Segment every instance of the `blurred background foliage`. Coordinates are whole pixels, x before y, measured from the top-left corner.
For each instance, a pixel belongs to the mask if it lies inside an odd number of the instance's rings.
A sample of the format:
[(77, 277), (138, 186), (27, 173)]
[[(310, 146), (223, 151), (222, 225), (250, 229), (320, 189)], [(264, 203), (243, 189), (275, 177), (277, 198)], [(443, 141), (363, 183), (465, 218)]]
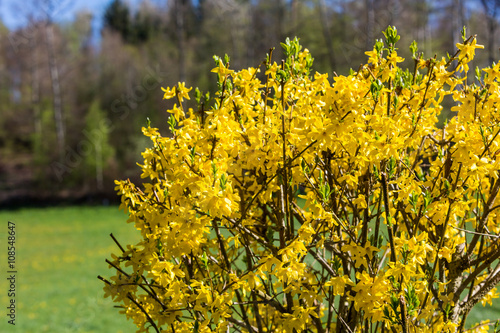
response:
[[(165, 111), (170, 105), (162, 99), (161, 87), (174, 86), (180, 81), (206, 92), (216, 90), (213, 55), (230, 55), (233, 69), (259, 66), (274, 46), (273, 60), (278, 61), (283, 57), (278, 43), (296, 35), (315, 57), (314, 70), (334, 76), (349, 73), (349, 69), (357, 70), (367, 58), (364, 52), (372, 49), (375, 39), (382, 38), (382, 31), (389, 25), (396, 26), (400, 35), (399, 52), (406, 59), (406, 65), (412, 68), (409, 45), (415, 39), (426, 57), (443, 56), (454, 53), (463, 26), (468, 26), (467, 35), (476, 34), (486, 49), (479, 53), (473, 65), (485, 66), (498, 59), (498, 19), (500, 12), (499, 0), (258, 0), (194, 0), (136, 1), (132, 4), (121, 0), (108, 1), (103, 16), (87, 11), (78, 12), (71, 21), (60, 22), (57, 18), (58, 7), (65, 1), (32, 1), (22, 2), (25, 24), (12, 30), (0, 23), (0, 207), (59, 201), (79, 202), (115, 200), (113, 179), (137, 178), (138, 173), (136, 165), (146, 144), (140, 130), (150, 118), (151, 124), (168, 133), (167, 115)], [(448, 110), (444, 110), (443, 119), (453, 116)], [(101, 22), (97, 32), (95, 21)]]

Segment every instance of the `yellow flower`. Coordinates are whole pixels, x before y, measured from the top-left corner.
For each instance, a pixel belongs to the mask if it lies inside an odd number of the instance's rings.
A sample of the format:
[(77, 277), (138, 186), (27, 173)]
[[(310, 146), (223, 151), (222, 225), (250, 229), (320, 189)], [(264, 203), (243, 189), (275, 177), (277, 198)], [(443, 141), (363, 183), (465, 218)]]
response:
[(182, 103), (184, 99), (185, 98), (189, 100), (190, 100), (189, 94), (188, 94), (192, 89), (192, 87), (188, 89), (188, 88), (185, 87), (185, 83), (180, 83), (179, 81), (177, 88), (178, 98), (180, 103)]
[(165, 93), (163, 99), (170, 99), (176, 96), (176, 89), (175, 87), (169, 88), (165, 88), (161, 87), (161, 88)]
[(480, 45), (475, 43), (477, 42), (476, 38), (472, 38), (471, 42), (469, 43), (457, 43), (456, 46), (459, 50), (460, 52), (458, 56), (460, 61), (464, 58), (468, 59), (468, 61), (472, 60), (474, 57), (475, 53), (475, 49), (484, 49), (484, 45)]
[(469, 68), (468, 63), (473, 60), (475, 53), (475, 49), (484, 49), (483, 45), (476, 44), (476, 38), (472, 38), (472, 40), (468, 43), (457, 43), (456, 46), (459, 50), (458, 58), (460, 63), (458, 67), (463, 69), (463, 71), (467, 72)]
[(344, 275), (343, 276), (335, 277), (331, 278), (328, 282), (325, 283), (325, 287), (332, 287), (333, 289), (332, 293), (335, 295), (344, 295), (345, 290), (345, 286), (348, 285), (354, 286), (354, 283), (350, 280), (348, 276)]
[(485, 79), (485, 83), (487, 84), (491, 84), (500, 77), (500, 62), (498, 62), (491, 68), (484, 69), (482, 70), (488, 74), (486, 78)]
[(389, 65), (396, 66), (397, 64), (397, 63), (405, 61), (404, 60), (404, 58), (398, 56), (396, 51), (392, 51), (391, 55), (387, 57), (387, 61)]
[(222, 78), (227, 77), (225, 76), (230, 75), (235, 72), (234, 71), (227, 68), (223, 63), (223, 61), (219, 61), (219, 66), (211, 70), (211, 72), (216, 73), (218, 73), (220, 76)]
[(364, 195), (359, 195), (353, 202), (359, 209), (363, 209), (367, 208), (367, 204)]
[(447, 247), (443, 247), (439, 250), (438, 255), (439, 258), (443, 258), (445, 259), (449, 262), (453, 261), (452, 260), (452, 254), (456, 251), (453, 249), (451, 249)]
[(178, 107), (177, 104), (174, 104), (173, 108), (166, 111), (173, 114), (177, 122), (178, 122), (183, 119), (184, 119), (185, 115), (183, 109)]
[(369, 56), (369, 58), (368, 63), (377, 64), (378, 64), (379, 59), (379, 55), (375, 48), (371, 51), (366, 51), (365, 54)]

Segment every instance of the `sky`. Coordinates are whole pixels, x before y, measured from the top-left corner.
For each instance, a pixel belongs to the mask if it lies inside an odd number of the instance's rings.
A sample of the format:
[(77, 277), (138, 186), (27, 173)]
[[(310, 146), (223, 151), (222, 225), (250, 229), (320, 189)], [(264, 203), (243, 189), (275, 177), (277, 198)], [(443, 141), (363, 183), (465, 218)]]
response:
[[(55, 0), (50, 2), (54, 4), (50, 10), (48, 6), (41, 5), (47, 1), (34, 0), (33, 2), (39, 3), (40, 8), (39, 11), (46, 11), (52, 14), (53, 19), (58, 22), (71, 21), (77, 12), (83, 10), (87, 10), (93, 13), (96, 17), (98, 16), (102, 17), (105, 8), (110, 2), (110, 0)], [(17, 28), (26, 24), (26, 19), (29, 14), (30, 9), (26, 7), (26, 2), (22, 2), (14, 0), (0, 0), (0, 17), (4, 25), (11, 29)]]

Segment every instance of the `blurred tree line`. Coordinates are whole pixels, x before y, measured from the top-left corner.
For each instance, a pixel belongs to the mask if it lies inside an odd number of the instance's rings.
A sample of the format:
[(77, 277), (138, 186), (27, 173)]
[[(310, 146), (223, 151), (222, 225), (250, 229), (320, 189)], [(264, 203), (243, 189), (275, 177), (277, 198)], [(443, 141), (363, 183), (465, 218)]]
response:
[(477, 34), (487, 50), (479, 53), (475, 65), (483, 65), (498, 58), (498, 17), (500, 10), (500, 0), (274, 0), (171, 0), (158, 4), (146, 0), (133, 7), (123, 0), (111, 0), (101, 19), (103, 23), (98, 42), (92, 39), (92, 13), (80, 12), (72, 22), (58, 23), (54, 20), (58, 2), (49, 8), (33, 0), (28, 3), (28, 25), (12, 31), (0, 26), (0, 202), (12, 202), (13, 198), (73, 198), (113, 193), (113, 179), (133, 178), (137, 173), (136, 164), (145, 145), (140, 129), (148, 120), (167, 134), (167, 102), (162, 100), (161, 87), (173, 86), (180, 80), (205, 92), (215, 91), (212, 55), (230, 55), (232, 68), (258, 66), (274, 46), (273, 59), (277, 61), (282, 57), (279, 43), (287, 37), (298, 36), (315, 58), (314, 69), (332, 76), (348, 73), (350, 68), (355, 70), (367, 60), (364, 52), (371, 49), (375, 40), (388, 25), (396, 26), (402, 38), (399, 52), (410, 60), (408, 46), (415, 39), (426, 57), (454, 52), (462, 26), (468, 26), (468, 34)]

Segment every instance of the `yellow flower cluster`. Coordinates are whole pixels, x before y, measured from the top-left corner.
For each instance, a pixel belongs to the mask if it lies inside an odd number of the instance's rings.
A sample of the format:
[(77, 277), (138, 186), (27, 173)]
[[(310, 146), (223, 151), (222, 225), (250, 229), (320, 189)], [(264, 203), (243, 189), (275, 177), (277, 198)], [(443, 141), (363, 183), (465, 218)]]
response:
[[(272, 62), (272, 52), (261, 67), (230, 71), (228, 59), (216, 58), (219, 90), (210, 103), (197, 98), (200, 108), (184, 111), (182, 101), (189, 98), (189, 90), (182, 84), (165, 90), (165, 98), (178, 98), (170, 119), (171, 136), (162, 135), (157, 128), (142, 128), (153, 144), (143, 153), (142, 176), (146, 181), (139, 187), (128, 181), (116, 181), (123, 206), (141, 235), (140, 243), (123, 248), (108, 263), (117, 273), (109, 280), (103, 278), (106, 295), (122, 305), (124, 313), (138, 325), (138, 332), (222, 332), (233, 331), (256, 332), (374, 332), (394, 330), (400, 332), (453, 332), (464, 329), (465, 319), (473, 305), (490, 303), (499, 296), (494, 286), (500, 281), (498, 202), (500, 158), (499, 64), (479, 72), (476, 83), (467, 80), (468, 65), (478, 47), (474, 36), (462, 42), (453, 58), (425, 60), (416, 54), (412, 71), (398, 67), (402, 60), (393, 44), (400, 38), (392, 27), (385, 32), (387, 42), (378, 41), (364, 66), (349, 75), (329, 78), (327, 74), (311, 73), (312, 58), (307, 49), (302, 49), (297, 39), (282, 43), (286, 59), (279, 63)], [(445, 99), (454, 100), (455, 115), (442, 129), (436, 125)], [(481, 333), (490, 326), (481, 325)]]

